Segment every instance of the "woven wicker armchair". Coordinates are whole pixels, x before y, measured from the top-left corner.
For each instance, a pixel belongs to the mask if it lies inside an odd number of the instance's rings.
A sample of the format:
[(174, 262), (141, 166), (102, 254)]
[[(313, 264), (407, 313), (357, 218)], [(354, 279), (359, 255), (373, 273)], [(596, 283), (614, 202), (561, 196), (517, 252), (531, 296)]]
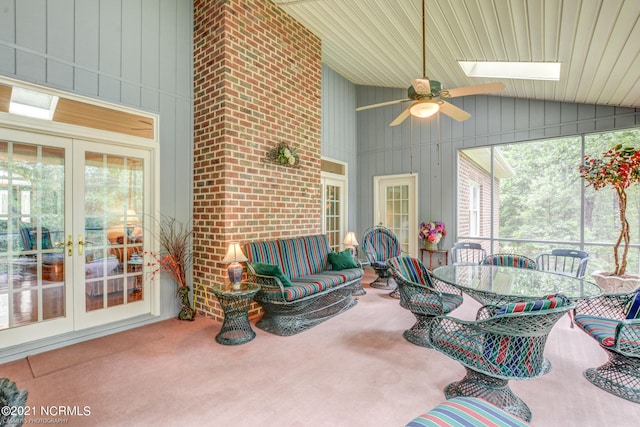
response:
[(525, 256), (513, 254), (492, 254), (484, 258), (480, 263), (482, 265), (489, 265), (504, 266), (518, 268), (522, 268), (537, 269), (537, 263), (533, 260)]
[(370, 284), (373, 288), (394, 290), (397, 286), (391, 275), (387, 264), (387, 260), (392, 257), (396, 257), (401, 255), (401, 247), (398, 238), (390, 229), (380, 226), (376, 226), (368, 229), (364, 233), (362, 246), (368, 261), (378, 276), (375, 281)]
[(430, 323), (435, 316), (449, 313), (462, 304), (463, 300), (461, 291), (443, 282), (433, 279), (429, 272), (419, 259), (407, 256), (390, 258), (387, 262), (398, 285), (400, 296), (400, 305), (414, 314), (417, 320), (415, 324), (408, 330), (404, 331), (403, 336), (411, 343), (425, 347), (430, 347), (427, 335)]
[(596, 340), (607, 353), (609, 360), (598, 368), (587, 369), (584, 374), (589, 381), (598, 387), (610, 393), (636, 403), (640, 403), (640, 319), (627, 319), (638, 290), (629, 293), (607, 294), (577, 302), (575, 312), (574, 321), (583, 331)]
[[(480, 397), (526, 421), (531, 421), (531, 410), (508, 386), (508, 380), (525, 380), (537, 378), (549, 372), (552, 364), (544, 357), (544, 350), (548, 334), (557, 321), (574, 306), (563, 297), (554, 298), (552, 308), (534, 309), (546, 300), (511, 303), (501, 307), (486, 306), (481, 308), (476, 321), (467, 321), (445, 316), (436, 317), (430, 324), (429, 339), (433, 348), (459, 362), (466, 368), (467, 374), (462, 380), (449, 384), (444, 390), (447, 399), (459, 396)], [(534, 311), (512, 312), (519, 305), (527, 304)]]

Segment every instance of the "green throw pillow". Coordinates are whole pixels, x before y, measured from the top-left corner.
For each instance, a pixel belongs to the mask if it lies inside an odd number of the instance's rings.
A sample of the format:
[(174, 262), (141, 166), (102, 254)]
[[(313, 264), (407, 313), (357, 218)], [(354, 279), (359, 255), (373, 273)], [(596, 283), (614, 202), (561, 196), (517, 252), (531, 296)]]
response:
[(351, 251), (348, 249), (341, 252), (330, 252), (328, 255), (328, 259), (334, 270), (340, 270), (352, 268), (358, 268), (359, 266), (355, 260)]
[(284, 286), (293, 286), (292, 282), (284, 274), (278, 265), (258, 262), (250, 263), (256, 274), (260, 275), (271, 276), (278, 278)]

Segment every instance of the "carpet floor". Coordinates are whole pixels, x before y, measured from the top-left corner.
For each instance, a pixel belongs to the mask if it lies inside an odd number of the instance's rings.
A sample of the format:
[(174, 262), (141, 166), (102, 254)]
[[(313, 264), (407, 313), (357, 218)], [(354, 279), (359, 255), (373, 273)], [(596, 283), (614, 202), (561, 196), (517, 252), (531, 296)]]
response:
[[(403, 339), (402, 332), (413, 324), (415, 319), (384, 291), (366, 285), (375, 277), (367, 270), (363, 286), (367, 292), (352, 309), (303, 333), (289, 337), (274, 336), (254, 327), (257, 335), (254, 340), (240, 346), (223, 346), (213, 341), (222, 323), (200, 316), (193, 322), (169, 320), (0, 365), (0, 376), (7, 376), (29, 391), (28, 405), (32, 411), (27, 422), (51, 423), (57, 420), (71, 426), (262, 426), (270, 427), (335, 426), (403, 426), (413, 418), (444, 400), (443, 388), (449, 383), (461, 379), (465, 372), (461, 365), (434, 350), (416, 346)], [(595, 342), (578, 329), (572, 329), (566, 315), (554, 328), (547, 341), (546, 354), (553, 365), (552, 372), (538, 379), (510, 383), (512, 388), (529, 406), (533, 413), (532, 425), (569, 427), (636, 426), (640, 417), (640, 406), (602, 391), (587, 381), (581, 372), (606, 361), (606, 355)], [(465, 303), (453, 313), (456, 317), (472, 319), (479, 305), (465, 295)]]

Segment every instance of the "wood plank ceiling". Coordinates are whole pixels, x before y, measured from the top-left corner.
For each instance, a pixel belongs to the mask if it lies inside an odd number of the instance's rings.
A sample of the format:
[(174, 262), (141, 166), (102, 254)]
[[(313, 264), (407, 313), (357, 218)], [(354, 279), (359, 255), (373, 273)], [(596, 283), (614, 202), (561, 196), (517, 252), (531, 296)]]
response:
[[(640, 107), (640, 0), (426, 0), (427, 76), (442, 82), (444, 89), (493, 82), (499, 79), (466, 77), (457, 61), (537, 61), (560, 62), (562, 68), (560, 82), (501, 79), (508, 87), (500, 96), (594, 104)], [(323, 62), (356, 85), (408, 88), (411, 79), (422, 77), (421, 0), (272, 0), (285, 11), (322, 39)]]

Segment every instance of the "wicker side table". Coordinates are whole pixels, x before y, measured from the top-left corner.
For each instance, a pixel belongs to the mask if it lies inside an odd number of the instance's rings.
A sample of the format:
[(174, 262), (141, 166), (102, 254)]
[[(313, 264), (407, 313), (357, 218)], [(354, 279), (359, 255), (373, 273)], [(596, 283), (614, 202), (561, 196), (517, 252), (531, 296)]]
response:
[(243, 282), (241, 289), (237, 290), (231, 289), (228, 284), (224, 285), (212, 286), (212, 291), (216, 296), (224, 312), (224, 320), (220, 332), (216, 335), (215, 340), (219, 343), (225, 345), (237, 345), (245, 343), (252, 340), (256, 334), (252, 329), (248, 317), (248, 310), (253, 298), (260, 288), (259, 284), (248, 282)]

